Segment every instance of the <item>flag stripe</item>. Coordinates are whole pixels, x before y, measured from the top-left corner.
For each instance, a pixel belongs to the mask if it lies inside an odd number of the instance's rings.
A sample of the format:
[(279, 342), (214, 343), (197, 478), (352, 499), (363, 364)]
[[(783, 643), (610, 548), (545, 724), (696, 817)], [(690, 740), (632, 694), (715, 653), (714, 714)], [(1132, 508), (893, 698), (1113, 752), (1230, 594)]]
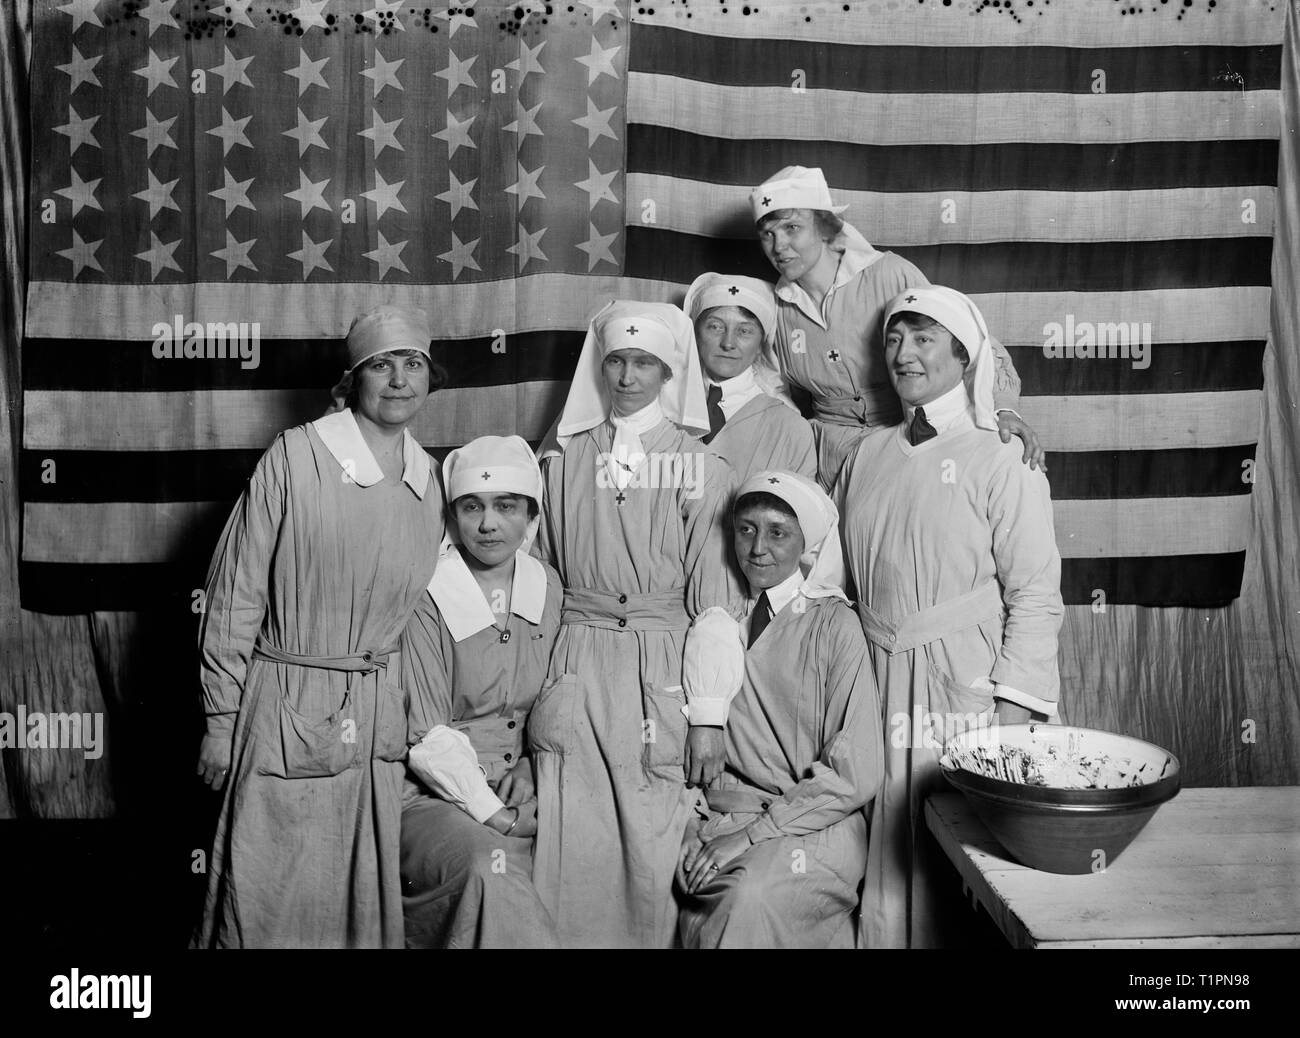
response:
[[(204, 500), (161, 502), (109, 501), (92, 504), (28, 501), (23, 505), (27, 531), (23, 556), (31, 562), (134, 563), (165, 562), (184, 553), (199, 531), (207, 531), (206, 543), (212, 544), (231, 507), (231, 501)], [(1133, 499), (1120, 502), (1064, 500), (1053, 502), (1057, 544), (1063, 558), (1092, 558), (1104, 553), (1121, 558), (1156, 554), (1203, 554), (1216, 547), (1234, 551), (1244, 549), (1250, 526), (1250, 497), (1234, 495), (1183, 499)]]
[[(508, 291), (502, 285), (424, 286), (420, 292), (364, 284), (144, 286), (34, 282), (30, 287), (25, 333), (30, 340), (74, 338), (152, 340), (155, 322), (171, 323), (176, 315), (199, 322), (236, 320), (259, 321), (264, 339), (320, 338), (342, 340), (355, 313), (382, 300), (426, 309), (440, 338), (469, 338), (482, 334), (488, 322), (509, 334), (554, 328), (585, 329), (592, 313), (614, 297), (680, 304), (692, 274), (685, 268), (672, 271), (672, 279), (590, 278), (559, 274), (518, 279)], [(1013, 291), (971, 295), (1003, 343), (1042, 345), (1044, 324), (1073, 313), (1077, 320), (1105, 322), (1122, 315), (1129, 321), (1151, 322), (1161, 342), (1263, 339), (1269, 334), (1270, 289), (1260, 286), (1101, 292), (1066, 290), (1055, 284), (1049, 292)], [(764, 280), (775, 280), (770, 265), (761, 272)]]
[[(1066, 605), (1131, 604), (1158, 607), (1215, 607), (1229, 604), (1239, 593), (1244, 571), (1245, 551), (1195, 555), (1131, 558), (1067, 558), (1062, 561), (1061, 592)], [(1105, 598), (1098, 600), (1097, 591), (1103, 591)]]
[[(330, 400), (324, 390), (203, 390), (188, 392), (95, 392), (38, 391), (25, 393), (24, 446), (29, 449), (149, 450), (264, 449), (281, 430), (319, 418)], [(411, 432), (424, 444), (457, 445), (481, 435), (500, 434), (513, 423), (515, 433), (529, 439), (541, 439), (562, 405), (568, 384), (559, 382), (523, 382), (510, 386), (441, 390), (411, 424)]]
[(1092, 394), (1194, 393), (1233, 390), (1262, 390), (1264, 341), (1191, 343), (1154, 343), (1145, 354), (1145, 369), (1135, 366), (1144, 361), (1122, 359), (1122, 347), (1109, 351), (1115, 358), (1047, 357), (1042, 347), (1015, 345), (1007, 347), (1021, 381), (1022, 397)]
[(902, 45), (870, 45), (705, 35), (680, 29), (648, 25), (637, 29), (637, 46), (628, 61), (629, 72), (658, 74), (741, 87), (792, 87), (792, 69), (802, 69), (807, 90), (820, 87), (882, 94), (1078, 93), (1092, 95), (1097, 81), (1093, 70), (1103, 70), (1105, 94), (1170, 91), (1241, 91), (1237, 75), (1253, 89), (1277, 89), (1280, 82), (1281, 46), (1191, 46), (1078, 48), (1049, 46), (961, 47)]
[[(1270, 284), (1272, 237), (1253, 237), (1135, 242), (1004, 242), (981, 244), (954, 243), (893, 249), (919, 267), (933, 283), (957, 288), (969, 294), (1017, 291), (1051, 291), (1067, 284), (1079, 291), (1094, 292)], [(629, 276), (666, 281), (678, 270), (695, 270), (764, 277), (772, 268), (751, 239), (713, 239), (667, 230), (629, 225), (627, 272)], [(891, 248), (891, 243), (879, 242), (878, 248)]]
[(1180, 92), (1105, 95), (990, 93), (955, 95), (921, 93), (866, 95), (831, 89), (811, 89), (799, 94), (786, 87), (742, 88), (683, 80), (670, 76), (633, 72), (628, 75), (627, 122), (672, 126), (691, 132), (743, 139), (761, 137), (808, 141), (859, 139), (867, 125), (876, 144), (942, 144), (956, 139), (978, 143), (1066, 141), (1089, 144), (1116, 144), (1134, 141), (1276, 138), (1280, 130), (1280, 91)]
[[(262, 452), (258, 449), (147, 451), (21, 451), (20, 482), (24, 502), (91, 504), (99, 502), (227, 500), (231, 503), (240, 494)], [(1113, 451), (1055, 452), (1049, 458), (1051, 490), (1055, 500), (1236, 495), (1249, 493), (1250, 485), (1243, 479), (1244, 463), (1255, 458), (1255, 444), (1219, 448), (1154, 451)]]
[[(324, 390), (202, 390), (163, 393), (38, 391), (25, 393), (24, 447), (30, 450), (131, 450), (262, 449), (283, 429), (319, 417), (327, 400)], [(1076, 451), (1183, 448), (1189, 439), (1204, 448), (1258, 443), (1262, 394), (1258, 390), (1234, 392), (1022, 398), (1020, 413), (1038, 431), (1046, 449)], [(506, 415), (525, 439), (541, 439), (563, 402), (567, 382), (538, 382), (499, 387), (442, 390), (413, 422), (412, 431), (425, 445), (458, 445), (480, 435), (499, 433)]]
[(693, 4), (685, 21), (677, 4), (637, 9), (636, 31), (650, 25), (665, 25), (715, 37), (774, 38), (830, 44), (889, 42), (896, 46), (1053, 46), (1098, 48), (1129, 47), (1142, 49), (1167, 45), (1171, 38), (1189, 47), (1212, 45), (1253, 46), (1274, 44), (1280, 40), (1286, 5), (1270, 0), (1240, 0), (1236, 3), (1190, 9), (1174, 0), (1165, 8), (1148, 7), (1143, 17), (1126, 17), (1127, 9), (1099, 3), (1047, 3), (1013, 14), (1010, 7), (898, 3), (885, 14), (877, 5), (861, 4), (844, 11), (840, 3), (799, 5), (797, 17), (787, 2), (755, 6), (742, 18), (736, 4)]
[[(836, 203), (848, 205), (865, 235), (901, 247), (953, 242), (973, 243), (1007, 241), (1076, 242), (1248, 237), (1273, 233), (1276, 188), (1256, 185), (1247, 187), (1091, 192), (1084, 207), (1078, 193), (1066, 191), (968, 191), (940, 190), (929, 192), (835, 191)], [(656, 228), (713, 238), (756, 239), (747, 186), (730, 186), (650, 174), (631, 174), (628, 179), (629, 198), (666, 200), (656, 207)]]
[[(308, 339), (267, 339), (260, 342), (256, 366), (246, 369), (229, 342), (223, 343), (226, 357), (156, 358), (153, 341), (73, 339), (28, 339), (24, 374), (27, 390), (107, 390), (162, 391), (239, 388), (247, 389), (330, 388), (346, 365), (342, 344)], [(568, 379), (574, 370), (585, 333), (577, 331), (545, 331), (463, 339), (434, 340), (430, 351), (447, 373), (449, 387), (465, 388)], [(195, 349), (218, 349), (199, 342)], [(252, 356), (251, 347), (244, 345), (245, 356)]]
[[(238, 358), (156, 358), (152, 342), (29, 339), (23, 369), (28, 392), (56, 390), (164, 392), (213, 389), (299, 389), (321, 391), (332, 385), (343, 366), (338, 349), (314, 340), (265, 340), (259, 347), (256, 367), (247, 370)], [(1128, 346), (1132, 328), (1106, 330), (1123, 334), (1122, 344), (1097, 358), (1045, 356), (1042, 346), (1009, 346), (1026, 397), (1091, 394), (1204, 392), (1219, 389), (1261, 389), (1264, 342), (1153, 343), (1145, 353), (1132, 353)], [(507, 386), (518, 382), (567, 381), (572, 374), (585, 334), (581, 331), (523, 333), (498, 339), (435, 340), (432, 354), (448, 374), (448, 388)], [(1141, 327), (1133, 340), (1141, 341)]]
[[(1276, 139), (1134, 141), (1106, 146), (1070, 142), (977, 144), (942, 143), (894, 145), (853, 141), (764, 137), (737, 140), (724, 135), (730, 124), (723, 122), (716, 137), (675, 127), (635, 123), (628, 126), (628, 174), (654, 174), (682, 180), (751, 188), (785, 166), (812, 163), (822, 168), (832, 190), (883, 193), (941, 191), (959, 187), (969, 191), (1061, 191), (1148, 190), (1276, 185), (1279, 147)], [(633, 200), (647, 196), (630, 190)]]

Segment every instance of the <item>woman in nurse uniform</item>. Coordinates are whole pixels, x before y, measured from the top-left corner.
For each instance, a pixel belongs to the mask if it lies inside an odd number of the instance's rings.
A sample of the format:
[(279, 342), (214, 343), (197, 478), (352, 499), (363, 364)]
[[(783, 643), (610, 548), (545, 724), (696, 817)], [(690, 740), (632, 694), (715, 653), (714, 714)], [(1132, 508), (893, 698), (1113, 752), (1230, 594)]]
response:
[(666, 304), (614, 301), (592, 318), (566, 404), (543, 455), (544, 490), (540, 554), (558, 570), (565, 587), (561, 625), (548, 683), (534, 707), (528, 726), (538, 781), (538, 833), (534, 878), (543, 901), (553, 913), (564, 946), (670, 947), (676, 936), (677, 912), (672, 887), (677, 855), (697, 791), (721, 771), (727, 703), (739, 687), (743, 659), (736, 621), (744, 598), (728, 565), (724, 519), (734, 481), (729, 466), (695, 437), (707, 431), (703, 383), (690, 321), (680, 309)]
[(431, 331), (423, 312), (383, 305), (354, 319), (347, 340), (349, 370), (336, 392), (346, 400), (342, 410), (279, 435), (260, 461), (227, 523), (208, 574), (200, 633), (201, 677), (207, 723), (197, 771), (213, 788), (226, 790), (211, 859), (205, 911), (195, 943), (207, 947), (402, 947), (403, 929), (398, 850), (407, 725), (406, 702), (391, 666), (400, 635), (433, 573), (444, 529), (441, 492), (429, 458), (407, 428), (443, 377), (430, 358)]
[(527, 715), (545, 679), (559, 625), (562, 589), (556, 572), (527, 553), (536, 535), (542, 491), (541, 473), (532, 451), (521, 437), (485, 436), (448, 455), (442, 467), (448, 503), (448, 534), (435, 573), (402, 639), (402, 681), (411, 701), (409, 779), (402, 816), (402, 870), (407, 947), (554, 947), (554, 927), (532, 884), (532, 838), (536, 831), (534, 780), (524, 738)]
[(756, 278), (708, 273), (702, 274), (691, 284), (682, 306), (694, 324), (701, 362), (706, 378), (706, 404), (710, 429), (702, 439), (727, 460), (741, 483), (756, 471), (782, 469), (816, 478), (816, 451), (812, 429), (789, 398), (771, 348), (776, 324), (776, 311), (771, 285)]
[(744, 622), (748, 646), (742, 689), (730, 707), (726, 731), (727, 764), (723, 775), (706, 790), (708, 810), (703, 822), (687, 829), (678, 881), (686, 899), (681, 916), (681, 940), (685, 947), (854, 947), (854, 913), (867, 858), (866, 807), (880, 785), (884, 753), (879, 700), (865, 637), (844, 593), (837, 510), (825, 493), (811, 480), (789, 472), (769, 471), (755, 474), (739, 489), (733, 520), (735, 557), (748, 582), (752, 605)]
[[(875, 250), (855, 227), (840, 218), (847, 206), (834, 205), (821, 169), (792, 166), (783, 169), (751, 191), (750, 200), (760, 245), (780, 277), (775, 288), (776, 323), (775, 350), (783, 377), (811, 395), (813, 414), (811, 422), (817, 441), (819, 482), (829, 490), (847, 456), (868, 431), (898, 423), (903, 411), (885, 366), (881, 327), (884, 306), (906, 288), (929, 285), (927, 277), (913, 264), (894, 253)], [(1043, 452), (1034, 433), (1014, 411), (1019, 401), (1020, 380), (1005, 349), (994, 341), (996, 372), (994, 388), (1000, 435), (1005, 443), (1017, 434), (1025, 443), (1024, 460), (1043, 469)]]

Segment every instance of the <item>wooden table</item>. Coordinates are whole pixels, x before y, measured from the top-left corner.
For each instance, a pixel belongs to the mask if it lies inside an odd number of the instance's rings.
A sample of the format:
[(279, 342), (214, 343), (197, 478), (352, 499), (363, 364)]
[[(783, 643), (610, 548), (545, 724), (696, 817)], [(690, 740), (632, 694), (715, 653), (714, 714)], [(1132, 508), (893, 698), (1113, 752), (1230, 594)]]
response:
[(1186, 788), (1159, 809), (1144, 829), (1104, 873), (1073, 876), (1040, 872), (1015, 863), (982, 823), (960, 792), (932, 796), (925, 805), (926, 823), (960, 873), (971, 898), (981, 904), (1014, 947), (1043, 948), (1156, 947), (1223, 948), (1300, 948), (1300, 787)]

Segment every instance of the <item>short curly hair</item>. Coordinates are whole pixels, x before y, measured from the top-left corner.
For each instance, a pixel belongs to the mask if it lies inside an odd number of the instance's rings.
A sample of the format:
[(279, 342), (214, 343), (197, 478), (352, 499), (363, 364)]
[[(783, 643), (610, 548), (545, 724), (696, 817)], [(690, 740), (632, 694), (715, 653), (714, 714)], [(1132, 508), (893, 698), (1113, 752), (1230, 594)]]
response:
[[(845, 223), (840, 216), (827, 210), (812, 209), (802, 211), (811, 213), (815, 229), (824, 242), (833, 242), (842, 232)], [(761, 232), (772, 224), (792, 217), (802, 210), (787, 208), (772, 211), (764, 215), (756, 224), (757, 230)]]

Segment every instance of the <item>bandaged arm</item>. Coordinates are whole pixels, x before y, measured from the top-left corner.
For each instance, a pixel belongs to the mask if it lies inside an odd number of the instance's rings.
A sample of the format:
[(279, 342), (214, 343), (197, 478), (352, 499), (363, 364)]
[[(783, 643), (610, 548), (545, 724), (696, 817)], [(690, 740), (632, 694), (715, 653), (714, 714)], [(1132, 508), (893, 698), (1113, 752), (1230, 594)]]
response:
[(506, 806), (491, 789), (469, 738), (462, 732), (443, 725), (432, 727), (421, 741), (410, 749), (408, 763), (411, 771), (439, 797), (459, 807), (481, 824)]
[(687, 717), (690, 725), (725, 726), (730, 704), (739, 691), (744, 677), (744, 649), (738, 624), (723, 607), (714, 606), (699, 614), (687, 632), (683, 664), (683, 684), (687, 702)]

